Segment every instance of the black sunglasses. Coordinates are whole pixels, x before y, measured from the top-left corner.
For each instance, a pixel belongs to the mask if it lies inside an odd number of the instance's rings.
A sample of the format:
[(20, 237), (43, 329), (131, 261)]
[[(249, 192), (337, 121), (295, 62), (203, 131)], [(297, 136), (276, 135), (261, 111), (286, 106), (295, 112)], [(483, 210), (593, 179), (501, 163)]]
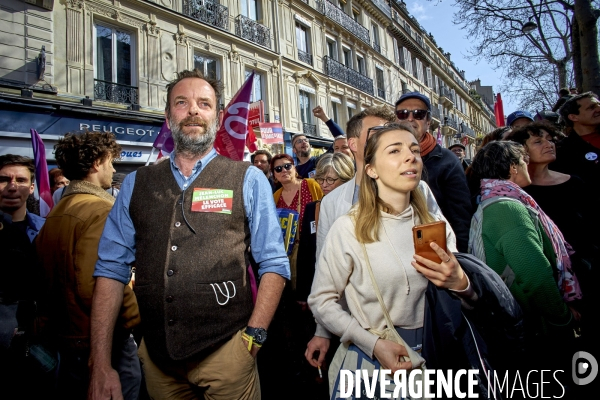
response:
[(287, 171), (291, 170), (291, 169), (293, 166), (293, 164), (289, 163), (287, 163), (281, 166), (278, 166), (274, 167), (274, 171), (278, 173), (281, 173), (283, 170), (284, 169)]
[(429, 112), (428, 110), (420, 109), (411, 110), (405, 109), (400, 109), (395, 111), (396, 116), (400, 120), (405, 120), (409, 118), (410, 113), (412, 113), (415, 120), (422, 120), (426, 117)]

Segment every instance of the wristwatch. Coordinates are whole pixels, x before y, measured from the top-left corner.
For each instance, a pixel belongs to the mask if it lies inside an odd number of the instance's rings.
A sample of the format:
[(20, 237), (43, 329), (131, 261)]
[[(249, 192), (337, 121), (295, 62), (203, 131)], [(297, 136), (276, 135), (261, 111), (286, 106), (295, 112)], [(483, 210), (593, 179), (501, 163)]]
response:
[(254, 342), (259, 345), (263, 345), (267, 338), (267, 330), (263, 328), (257, 328), (248, 326), (245, 331), (245, 333), (251, 337), (252, 337)]

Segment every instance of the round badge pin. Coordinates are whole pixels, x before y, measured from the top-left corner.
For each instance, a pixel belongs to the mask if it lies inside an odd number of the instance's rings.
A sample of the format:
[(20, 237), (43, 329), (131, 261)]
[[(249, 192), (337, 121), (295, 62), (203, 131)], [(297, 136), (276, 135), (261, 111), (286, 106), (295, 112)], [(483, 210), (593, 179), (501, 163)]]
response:
[(596, 153), (592, 152), (588, 152), (587, 154), (586, 152), (585, 158), (590, 161), (594, 161), (598, 159), (598, 155)]

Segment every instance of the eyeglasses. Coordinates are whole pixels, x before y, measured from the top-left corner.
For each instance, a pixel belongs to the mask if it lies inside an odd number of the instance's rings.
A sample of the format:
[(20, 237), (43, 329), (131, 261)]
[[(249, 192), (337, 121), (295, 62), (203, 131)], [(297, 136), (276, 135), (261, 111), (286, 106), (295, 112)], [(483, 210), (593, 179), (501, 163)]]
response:
[(287, 171), (291, 170), (293, 166), (293, 164), (289, 163), (287, 163), (281, 166), (278, 166), (274, 167), (274, 171), (278, 173), (281, 173), (283, 170), (284, 169)]
[(410, 113), (412, 113), (415, 120), (423, 120), (427, 116), (429, 112), (428, 110), (420, 109), (411, 110), (405, 109), (395, 110), (396, 117), (400, 120), (405, 120), (409, 118)]
[(300, 138), (302, 139), (298, 139), (294, 140), (294, 144), (299, 143), (307, 143), (310, 141), (306, 138)]
[(334, 178), (336, 179), (329, 177), (325, 178), (315, 178), (315, 179), (319, 185), (322, 185), (325, 181), (328, 185), (332, 185), (340, 178)]

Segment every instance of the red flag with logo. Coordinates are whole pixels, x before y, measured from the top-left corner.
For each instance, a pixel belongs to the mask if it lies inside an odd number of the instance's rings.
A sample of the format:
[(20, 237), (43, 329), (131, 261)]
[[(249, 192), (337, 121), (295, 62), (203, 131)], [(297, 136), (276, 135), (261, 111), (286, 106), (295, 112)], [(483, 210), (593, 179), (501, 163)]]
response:
[(505, 126), (505, 121), (504, 116), (503, 105), (500, 92), (499, 94), (498, 92), (496, 102), (494, 106), (495, 115), (496, 123), (497, 127), (501, 127)]
[(243, 159), (245, 145), (248, 132), (248, 122), (249, 108), (254, 78), (254, 70), (248, 77), (242, 86), (233, 97), (225, 110), (221, 126), (217, 133), (214, 145), (214, 147), (219, 154), (236, 161), (239, 161)]

